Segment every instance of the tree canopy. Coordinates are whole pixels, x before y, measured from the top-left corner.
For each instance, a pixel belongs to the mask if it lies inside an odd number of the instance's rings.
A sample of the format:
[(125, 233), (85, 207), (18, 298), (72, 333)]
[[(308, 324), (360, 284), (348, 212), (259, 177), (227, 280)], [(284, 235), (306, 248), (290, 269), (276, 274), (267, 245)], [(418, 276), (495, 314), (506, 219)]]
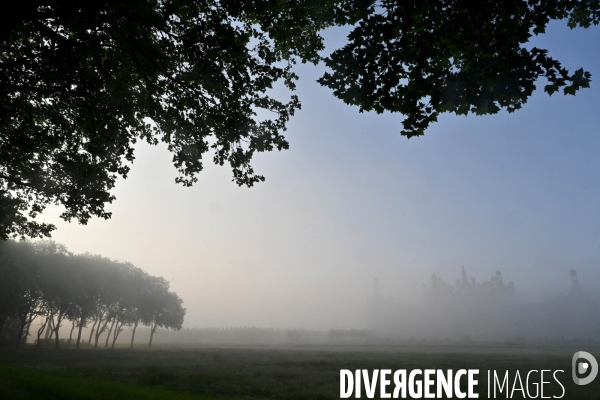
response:
[[(279, 81), (293, 91), (297, 77), (292, 68), (296, 61), (317, 63), (323, 59), (328, 70), (319, 81), (347, 104), (357, 105), (361, 111), (400, 112), (404, 117), (402, 134), (409, 137), (421, 134), (442, 112), (486, 114), (519, 109), (531, 95), (539, 78), (548, 80), (545, 91), (551, 94), (561, 89), (568, 95), (590, 85), (590, 74), (581, 69), (570, 72), (544, 50), (525, 46), (533, 34), (541, 34), (551, 19), (566, 19), (569, 27), (588, 27), (599, 22), (600, 0), (519, 0), (470, 2), (461, 0), (401, 1), (327, 0), (263, 0), (248, 2), (225, 0), (22, 0), (13, 13), (3, 13), (0, 22), (0, 236), (48, 236), (55, 226), (34, 220), (49, 203), (64, 206), (63, 219), (85, 223), (92, 217), (110, 218), (105, 206), (115, 200), (111, 192), (118, 177), (126, 177), (134, 157), (134, 144), (141, 139), (153, 145), (163, 141), (173, 155), (173, 163), (179, 174), (175, 181), (186, 186), (194, 184), (208, 153), (217, 165), (230, 164), (236, 184), (250, 186), (265, 179), (254, 171), (251, 163), (254, 153), (289, 148), (283, 133), (290, 117), (300, 108), (299, 99), (293, 95), (286, 99), (274, 98), (269, 90)], [(322, 58), (324, 44), (319, 32), (332, 25), (351, 25), (347, 44)]]
[(347, 44), (325, 59), (325, 64), (331, 69), (318, 82), (332, 89), (335, 95), (347, 103), (359, 106), (361, 111), (398, 112), (404, 115), (402, 135), (409, 137), (421, 135), (440, 113), (451, 112), (458, 115), (477, 114), (494, 114), (503, 109), (513, 112), (523, 106), (536, 88), (535, 82), (541, 77), (547, 80), (544, 90), (550, 95), (562, 88), (565, 94), (573, 95), (581, 88), (589, 87), (591, 75), (582, 69), (570, 72), (548, 54), (548, 50), (525, 47), (533, 35), (544, 33), (549, 20), (566, 19), (570, 27), (588, 27), (599, 22), (600, 1), (544, 0), (494, 0), (488, 1), (440, 0), (385, 0), (365, 2), (360, 8), (349, 8), (342, 21), (353, 25)]
[(42, 335), (46, 332), (45, 340), (52, 337), (58, 349), (60, 343), (59, 329), (67, 321), (71, 321), (70, 342), (77, 327), (76, 347), (80, 346), (82, 329), (92, 324), (87, 344), (97, 347), (101, 336), (106, 333), (105, 347), (111, 342), (113, 346), (125, 326), (133, 326), (132, 347), (136, 328), (139, 323), (149, 326), (151, 331), (150, 344), (157, 327), (181, 329), (186, 311), (178, 295), (169, 290), (169, 284), (164, 278), (151, 276), (129, 263), (121, 263), (96, 255), (85, 254), (75, 255), (67, 251), (65, 247), (52, 241), (29, 242), (8, 240), (0, 243), (0, 274), (3, 278), (0, 282), (0, 345), (8, 343), (20, 347), (27, 341), (32, 323), (36, 319), (42, 323), (35, 334), (38, 347), (42, 341)]

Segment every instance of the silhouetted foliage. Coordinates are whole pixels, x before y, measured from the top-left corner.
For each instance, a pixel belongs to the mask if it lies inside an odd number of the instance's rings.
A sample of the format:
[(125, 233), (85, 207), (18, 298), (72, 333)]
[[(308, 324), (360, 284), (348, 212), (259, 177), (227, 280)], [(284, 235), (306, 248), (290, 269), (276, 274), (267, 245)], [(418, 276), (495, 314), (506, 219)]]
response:
[(57, 349), (60, 345), (59, 328), (71, 320), (71, 331), (67, 343), (71, 345), (75, 328), (79, 328), (75, 346), (80, 346), (82, 328), (92, 323), (88, 344), (97, 347), (101, 335), (106, 333), (105, 347), (113, 346), (124, 326), (137, 325), (140, 321), (155, 331), (157, 327), (181, 329), (185, 313), (181, 299), (174, 293), (169, 291), (169, 283), (162, 278), (152, 277), (130, 263), (120, 263), (103, 257), (86, 254), (82, 255), (73, 255), (62, 246), (50, 241), (34, 242), (0, 241), (0, 272), (4, 278), (0, 282), (0, 340), (3, 344), (11, 340), (18, 348), (25, 343), (29, 335), (32, 322), (37, 318), (41, 323), (36, 334), (36, 346), (49, 345), (51, 339)]
[(126, 177), (134, 157), (133, 146), (139, 139), (154, 144), (165, 142), (173, 155), (173, 162), (179, 173), (176, 181), (188, 187), (198, 179), (194, 175), (203, 169), (203, 155), (213, 149), (215, 164), (230, 163), (236, 184), (250, 186), (265, 178), (256, 174), (250, 164), (254, 152), (288, 149), (288, 143), (281, 134), (288, 120), (301, 105), (295, 95), (283, 102), (266, 93), (279, 80), (292, 90), (296, 76), (290, 69), (295, 58), (316, 63), (322, 44), (317, 32), (324, 26), (318, 17), (326, 7), (319, 1), (250, 3), (246, 2), (204, 0), (59, 1), (45, 2), (23, 0), (14, 14), (4, 12), (5, 22), (0, 30), (0, 233), (2, 239), (14, 234), (34, 236), (48, 235), (55, 227), (30, 221), (51, 202), (66, 207), (61, 218), (86, 223), (92, 216), (110, 218), (104, 207), (115, 199), (110, 193), (118, 176)]
[(535, 81), (543, 76), (548, 82), (544, 90), (550, 95), (562, 88), (565, 94), (573, 95), (581, 88), (589, 87), (591, 75), (582, 69), (570, 72), (548, 54), (547, 50), (526, 47), (532, 35), (542, 34), (550, 20), (567, 19), (570, 28), (596, 26), (600, 19), (600, 2), (567, 0), (537, 1), (512, 0), (508, 1), (412, 0), (383, 0), (379, 1), (342, 1), (337, 23), (353, 25), (348, 44), (332, 53), (324, 62), (333, 71), (325, 74), (318, 82), (334, 90), (335, 95), (348, 104), (358, 105), (361, 111), (398, 112), (404, 115), (402, 135), (409, 137), (423, 134), (425, 130), (441, 113), (450, 112), (460, 115), (471, 113), (478, 115), (498, 113), (502, 109), (512, 112), (522, 107), (536, 88)]
[(63, 219), (86, 223), (92, 216), (110, 218), (104, 206), (114, 200), (111, 190), (119, 176), (126, 177), (134, 159), (133, 146), (139, 140), (167, 145), (179, 174), (175, 181), (189, 187), (203, 168), (203, 156), (212, 150), (215, 164), (230, 163), (236, 184), (250, 186), (265, 179), (255, 173), (250, 163), (255, 152), (288, 149), (288, 143), (282, 135), (289, 117), (301, 106), (296, 95), (282, 101), (267, 94), (277, 81), (293, 91), (297, 77), (290, 67), (297, 61), (318, 63), (324, 45), (318, 31), (335, 24), (352, 26), (348, 44), (324, 59), (330, 70), (318, 82), (332, 89), (337, 97), (364, 110), (400, 112), (405, 116), (403, 135), (420, 135), (443, 112), (486, 114), (517, 110), (528, 100), (541, 76), (548, 80), (545, 90), (551, 94), (562, 88), (567, 95), (589, 85), (590, 74), (580, 69), (571, 74), (542, 49), (524, 47), (533, 34), (541, 34), (551, 19), (567, 19), (569, 27), (586, 27), (599, 22), (599, 1), (413, 1), (311, 0), (289, 1), (170, 0), (88, 1), (67, 0), (49, 1), (22, 0), (0, 18), (0, 239), (16, 236), (47, 237), (55, 226), (33, 220), (50, 203), (64, 206)]

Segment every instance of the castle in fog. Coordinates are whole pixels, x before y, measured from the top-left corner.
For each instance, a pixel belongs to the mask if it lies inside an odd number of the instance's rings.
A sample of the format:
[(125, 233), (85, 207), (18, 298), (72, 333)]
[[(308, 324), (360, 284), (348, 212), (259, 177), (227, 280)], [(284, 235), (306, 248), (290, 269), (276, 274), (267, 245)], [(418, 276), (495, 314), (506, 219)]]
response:
[(477, 282), (474, 277), (469, 278), (463, 266), (460, 277), (454, 284), (445, 282), (434, 274), (429, 285), (423, 285), (423, 300), (421, 305), (412, 307), (394, 303), (391, 296), (383, 296), (380, 292), (377, 280), (375, 279), (373, 293), (367, 302), (367, 315), (369, 328), (391, 338), (406, 339), (451, 340), (570, 340), (574, 339), (591, 340), (600, 340), (600, 309), (596, 303), (589, 298), (580, 284), (575, 270), (570, 270), (570, 291), (566, 294), (558, 294), (541, 302), (519, 302), (514, 282), (505, 283), (500, 270), (488, 280)]

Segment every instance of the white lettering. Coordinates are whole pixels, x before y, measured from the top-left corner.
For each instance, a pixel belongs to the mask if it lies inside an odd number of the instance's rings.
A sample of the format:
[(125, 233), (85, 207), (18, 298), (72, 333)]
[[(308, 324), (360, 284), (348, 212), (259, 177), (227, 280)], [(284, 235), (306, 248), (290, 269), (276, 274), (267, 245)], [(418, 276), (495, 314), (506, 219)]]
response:
[(541, 370), (541, 380), (540, 384), (541, 398), (550, 398), (550, 396), (545, 397), (543, 393), (544, 393), (544, 384), (546, 383), (550, 383), (549, 381), (545, 382), (544, 379), (544, 372), (551, 372), (551, 370)]
[(387, 369), (382, 369), (380, 375), (380, 398), (391, 398), (391, 394), (386, 391), (388, 385), (389, 387), (390, 381), (387, 377), (390, 373), (391, 375), (391, 370)]
[(479, 396), (480, 395), (474, 393), (474, 389), (476, 384), (478, 384), (478, 380), (474, 380), (475, 376), (479, 374), (479, 369), (475, 370), (471, 369), (469, 370), (468, 371), (468, 397), (471, 398), (478, 398)]
[(363, 370), (363, 379), (365, 387), (365, 391), (367, 398), (374, 398), (375, 394), (377, 381), (379, 370), (375, 369), (373, 373), (371, 381), (369, 378), (368, 371), (367, 369)]
[[(523, 386), (519, 371), (517, 369), (510, 396), (510, 398), (512, 398), (515, 390), (523, 392), (522, 393), (523, 397), (527, 397), (525, 395), (525, 390), (523, 387)], [(516, 388), (517, 382), (518, 380), (520, 388)]]
[(466, 375), (466, 370), (462, 369), (458, 371), (457, 372), (454, 379), (454, 390), (457, 398), (464, 398), (466, 397), (466, 393), (460, 391), (460, 377), (464, 375)]
[(406, 398), (406, 370), (396, 370), (393, 376), (395, 387), (393, 394), (393, 398), (399, 398), (399, 392), (401, 389), (401, 398)]
[(353, 389), (352, 391), (353, 385), (353, 376), (351, 371), (343, 369), (345, 370), (340, 370), (340, 398), (348, 398), (352, 395)]
[(553, 376), (556, 381), (561, 387), (563, 392), (561, 396), (552, 396), (555, 398), (560, 398), (564, 397), (565, 393), (565, 389), (564, 387), (558, 379), (557, 380), (556, 373), (559, 372), (565, 372), (562, 370), (556, 370), (553, 375)]
[(493, 373), (494, 377), (494, 384), (493, 382), (494, 388), (494, 398), (496, 398), (496, 385), (498, 386), (500, 394), (501, 393), (502, 393), (504, 389), (504, 388), (506, 384), (507, 396), (508, 398), (508, 371), (506, 371), (502, 385), (501, 387), (498, 378), (495, 369)]
[(435, 370), (431, 369), (426, 369), (424, 372), (424, 398), (435, 398), (435, 394), (431, 392), (431, 388), (434, 384), (434, 381), (431, 376), (435, 374)]
[[(409, 395), (413, 398), (422, 398), (422, 384), (421, 380), (417, 380), (415, 383), (415, 376), (417, 375), (421, 375), (422, 371), (419, 369), (415, 369), (410, 372), (409, 377), (409, 384), (408, 382), (409, 390)], [(415, 387), (416, 385), (416, 389), (415, 391)]]
[(444, 391), (446, 397), (451, 398), (453, 394), (452, 387), (452, 370), (448, 369), (447, 371), (448, 377), (445, 377), (442, 370), (437, 370), (437, 397), (442, 399), (442, 388)]
[(536, 395), (532, 396), (529, 390), (530, 382), (529, 384), (529, 377), (532, 372), (538, 372), (538, 370), (532, 370), (528, 372), (526, 379), (526, 384), (527, 396), (530, 398), (537, 398), (539, 394), (539, 384), (536, 382), (531, 383), (532, 384), (530, 385), (535, 387), (535, 394)]

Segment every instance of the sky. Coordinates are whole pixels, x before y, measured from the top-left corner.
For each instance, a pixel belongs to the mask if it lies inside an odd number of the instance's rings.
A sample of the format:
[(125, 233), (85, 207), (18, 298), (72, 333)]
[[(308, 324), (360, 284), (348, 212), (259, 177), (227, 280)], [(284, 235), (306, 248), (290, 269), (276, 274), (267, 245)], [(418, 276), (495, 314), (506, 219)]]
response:
[[(60, 208), (50, 207), (39, 220), (57, 224), (52, 238), (76, 253), (89, 252), (134, 264), (151, 274), (164, 276), (185, 303), (187, 327), (360, 328), (366, 327), (365, 303), (377, 278), (383, 294), (391, 296), (399, 304), (416, 304), (422, 299), (422, 287), (434, 273), (450, 283), (460, 276), (462, 266), (479, 281), (490, 278), (500, 269), (506, 281), (513, 281), (520, 301), (540, 301), (557, 291), (569, 291), (569, 269), (576, 268), (584, 290), (593, 296), (600, 291), (600, 136), (597, 129), (600, 118), (600, 28), (569, 30), (564, 22), (552, 22), (545, 35), (533, 38), (532, 45), (544, 48), (571, 70), (583, 68), (592, 73), (592, 86), (573, 96), (543, 94), (544, 81), (522, 110), (485, 117), (444, 115), (420, 137), (408, 140), (400, 135), (402, 115), (362, 113), (344, 103), (315, 81), (325, 70), (324, 66), (298, 65), (298, 94), (303, 107), (291, 120), (285, 135), (290, 143), (290, 150), (256, 155), (253, 166), (267, 180), (249, 189), (232, 183), (230, 169), (207, 164), (196, 185), (188, 189), (174, 183), (176, 172), (165, 146), (137, 145), (134, 164), (127, 180), (119, 180), (114, 191), (117, 200), (107, 208), (113, 213), (111, 220), (94, 219), (84, 226), (59, 220)], [(331, 50), (344, 42), (344, 31), (332, 29), (324, 33)]]

